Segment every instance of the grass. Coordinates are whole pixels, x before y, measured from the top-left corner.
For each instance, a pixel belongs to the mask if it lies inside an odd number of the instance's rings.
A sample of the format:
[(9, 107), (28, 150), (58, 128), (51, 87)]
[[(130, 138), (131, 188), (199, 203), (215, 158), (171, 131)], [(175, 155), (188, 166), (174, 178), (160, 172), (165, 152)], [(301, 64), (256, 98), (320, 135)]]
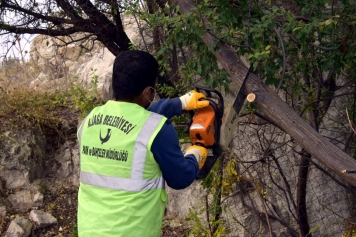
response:
[[(83, 88), (67, 79), (67, 86), (49, 79), (45, 86), (38, 85), (30, 86), (31, 82), (37, 73), (34, 65), (30, 63), (21, 63), (16, 60), (11, 60), (7, 64), (3, 65), (0, 71), (0, 141), (5, 139), (4, 133), (7, 131), (16, 131), (22, 129), (35, 128), (42, 132), (46, 139), (46, 141), (50, 147), (55, 148), (68, 139), (68, 135), (75, 134), (78, 119), (94, 107), (102, 102), (95, 97), (96, 92), (89, 88)], [(57, 88), (56, 83), (61, 85)]]

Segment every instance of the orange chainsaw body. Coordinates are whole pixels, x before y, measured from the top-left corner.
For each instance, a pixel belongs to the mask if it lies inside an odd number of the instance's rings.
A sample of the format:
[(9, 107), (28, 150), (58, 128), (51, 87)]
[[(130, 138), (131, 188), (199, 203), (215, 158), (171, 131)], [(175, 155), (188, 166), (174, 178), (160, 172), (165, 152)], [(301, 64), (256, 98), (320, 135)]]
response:
[(192, 123), (190, 127), (190, 137), (193, 144), (200, 145), (207, 147), (214, 145), (215, 141), (215, 129), (214, 125), (215, 117), (215, 112), (212, 106), (210, 105), (206, 107), (198, 110), (193, 117), (193, 119)]
[(205, 100), (209, 101), (209, 105), (206, 107), (198, 109), (195, 111), (190, 111), (191, 118), (188, 124), (188, 129), (191, 140), (193, 145), (203, 146), (207, 149), (208, 155), (206, 159), (203, 164), (199, 164), (199, 171), (197, 175), (196, 179), (202, 179), (206, 177), (219, 157), (221, 152), (220, 143), (219, 145), (220, 137), (220, 130), (222, 122), (222, 118), (224, 109), (224, 105), (222, 96), (220, 92), (214, 89), (201, 86), (195, 86), (195, 89), (199, 92), (203, 92), (206, 96)]

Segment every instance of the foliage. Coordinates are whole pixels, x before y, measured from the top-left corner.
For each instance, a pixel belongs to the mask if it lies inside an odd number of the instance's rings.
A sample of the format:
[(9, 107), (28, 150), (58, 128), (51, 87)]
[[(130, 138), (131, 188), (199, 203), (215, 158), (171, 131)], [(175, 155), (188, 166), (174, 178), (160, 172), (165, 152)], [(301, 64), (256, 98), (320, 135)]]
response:
[[(227, 233), (227, 229), (220, 218), (221, 215), (227, 206), (227, 204), (222, 203), (222, 197), (229, 196), (232, 192), (237, 182), (240, 182), (242, 175), (238, 175), (236, 168), (237, 168), (236, 158), (235, 160), (230, 151), (225, 150), (218, 159), (210, 173), (202, 180), (201, 184), (205, 191), (206, 198), (202, 201), (206, 203), (203, 208), (193, 211), (191, 209), (187, 220), (193, 220), (195, 223), (191, 232), (201, 237), (203, 233), (206, 236), (225, 236)], [(208, 217), (208, 226), (203, 225), (201, 221), (197, 219), (200, 214), (200, 216), (205, 212)]]
[[(132, 14), (138, 12), (140, 13), (140, 18), (148, 22), (149, 27), (154, 28), (158, 28), (164, 40), (157, 51), (156, 56), (161, 67), (161, 76), (165, 71), (172, 72), (171, 62), (171, 51), (176, 48), (181, 49), (182, 54), (189, 54), (184, 63), (180, 65), (179, 70), (174, 73), (179, 75), (180, 80), (176, 81), (175, 88), (179, 91), (186, 91), (191, 89), (196, 83), (204, 84), (205, 86), (214, 88), (218, 87), (227, 91), (229, 80), (226, 72), (219, 67), (217, 62), (210, 50), (201, 39), (200, 36), (205, 32), (199, 15), (189, 14), (179, 14), (179, 8), (172, 5), (163, 12), (158, 12), (151, 14), (141, 10), (138, 5), (131, 5), (127, 4), (128, 14)], [(212, 45), (211, 48), (216, 48), (216, 45)]]
[(231, 159), (227, 161), (225, 166), (224, 169), (224, 175), (222, 183), (222, 195), (225, 196), (229, 195), (233, 190), (233, 188), (236, 182), (240, 181), (241, 177), (242, 176), (238, 174), (236, 169), (237, 165), (237, 163), (235, 159)]
[(78, 84), (72, 84), (69, 92), (70, 94), (69, 95), (73, 96), (74, 104), (75, 108), (80, 110), (81, 112), (81, 118), (83, 118), (95, 107), (101, 104), (103, 102), (99, 99), (97, 85), (98, 81), (98, 77), (95, 73), (96, 69), (91, 68), (91, 74), (92, 78), (91, 83), (86, 89)]
[(178, 136), (180, 144), (189, 143), (191, 143), (191, 141), (189, 133), (186, 132), (184, 128), (178, 127), (174, 128), (176, 129)]
[[(270, 2), (266, 4), (262, 2), (241, 1), (237, 4), (226, 1), (209, 1), (205, 0), (198, 3), (195, 13), (185, 14), (179, 14), (179, 6), (168, 3), (168, 7), (153, 14), (140, 9), (138, 5), (127, 5), (128, 13), (139, 13), (141, 18), (152, 28), (159, 29), (164, 40), (157, 52), (157, 57), (163, 69), (169, 71), (173, 70), (170, 63), (171, 56), (170, 52), (176, 48), (185, 48), (189, 55), (177, 72), (184, 82), (185, 88), (189, 88), (195, 83), (203, 83), (210, 87), (221, 87), (228, 91), (228, 85), (229, 81), (226, 73), (220, 69), (210, 49), (218, 50), (217, 46), (219, 42), (226, 43), (236, 50), (237, 54), (242, 56), (246, 55), (259, 77), (268, 85), (274, 85), (278, 90), (282, 87), (293, 89), (293, 96), (299, 96), (307, 92), (310, 96), (319, 94), (319, 97), (310, 97), (310, 101), (304, 107), (296, 108), (304, 111), (311, 109), (314, 101), (327, 100), (334, 89), (329, 86), (331, 81), (343, 78), (355, 79), (355, 55), (350, 52), (355, 52), (355, 34), (353, 29), (356, 22), (354, 2), (350, 1), (337, 2), (332, 5), (327, 1), (297, 1), (286, 4), (291, 10), (286, 10), (283, 6), (277, 6)], [(207, 47), (201, 39), (204, 34), (209, 34), (216, 38), (213, 44)], [(304, 80), (306, 76), (310, 78), (312, 84), (306, 85)], [(209, 26), (203, 19), (209, 19)], [(307, 90), (315, 92), (309, 94)], [(309, 17), (301, 17), (305, 14)]]
[(200, 212), (193, 211), (195, 210), (190, 209), (188, 216), (184, 219), (187, 221), (195, 223), (192, 229), (189, 234), (189, 235), (204, 236), (211, 236), (209, 231), (200, 218), (199, 215), (201, 215), (203, 210), (198, 211)]
[(41, 194), (45, 195), (48, 190), (48, 186), (44, 183), (42, 182), (40, 182), (39, 188), (40, 186), (39, 190)]
[[(17, 60), (11, 59), (5, 62), (6, 67), (1, 67), (0, 78), (0, 99), (3, 103), (0, 103), (0, 141), (4, 139), (3, 132), (10, 130), (26, 129), (35, 127), (45, 135), (49, 147), (55, 148), (66, 140), (72, 128), (63, 128), (63, 117), (67, 119), (72, 115), (74, 121), (77, 121), (77, 113), (80, 112), (83, 116), (93, 107), (100, 103), (100, 100), (96, 99), (97, 92), (96, 85), (98, 77), (95, 74), (95, 70), (92, 70), (92, 87), (87, 90), (72, 83), (70, 91), (48, 90), (40, 88), (36, 89), (29, 87), (24, 87), (23, 84), (30, 83), (26, 77), (26, 73), (32, 65), (27, 63), (23, 64)], [(17, 82), (17, 77), (23, 77), (25, 80)]]
[(168, 97), (169, 98), (174, 97), (174, 95), (176, 95), (179, 90), (180, 87), (177, 84), (175, 87), (164, 84), (158, 83), (157, 82), (156, 89), (159, 94), (162, 94)]
[(61, 129), (62, 123), (59, 114), (63, 111), (63, 107), (59, 107), (54, 103), (57, 97), (53, 94), (42, 92), (35, 92), (27, 88), (14, 88), (6, 92), (1, 94), (1, 100), (5, 103), (1, 103), (0, 108), (1, 113), (0, 117), (1, 129), (0, 128), (1, 134), (7, 130), (18, 130), (36, 127), (45, 135), (48, 143), (56, 147), (66, 139), (66, 133)]
[(71, 229), (71, 233), (70, 237), (77, 237), (78, 235), (78, 230), (76, 225), (75, 222), (71, 222), (70, 229)]
[[(292, 1), (281, 3), (273, 1), (241, 1), (237, 2), (213, 0), (203, 0), (196, 3), (193, 13), (185, 14), (179, 14), (179, 6), (172, 5), (168, 1), (166, 9), (152, 13), (142, 12), (141, 18), (148, 22), (149, 26), (159, 30), (164, 40), (157, 52), (161, 66), (167, 70), (172, 70), (170, 62), (172, 56), (169, 52), (177, 48), (183, 48), (188, 52), (189, 57), (176, 72), (184, 81), (184, 85), (189, 87), (195, 83), (203, 83), (208, 86), (229, 89), (225, 84), (229, 82), (226, 74), (220, 72), (220, 68), (210, 50), (219, 50), (218, 43), (225, 43), (235, 50), (237, 54), (253, 65), (254, 73), (267, 85), (284, 95), (283, 99), (288, 103), (318, 131), (337, 92), (342, 91), (345, 95), (345, 101), (350, 93), (354, 95), (356, 56), (355, 30), (356, 18), (354, 1)], [(229, 194), (239, 178), (239, 174), (230, 171), (223, 183), (223, 194)], [(269, 193), (268, 183), (263, 180), (256, 183), (254, 192), (257, 198), (268, 199)], [(202, 182), (208, 193), (216, 192), (221, 180), (216, 177), (209, 176)], [(356, 104), (355, 96), (348, 104), (348, 108), (350, 116), (350, 124), (355, 124)], [(341, 121), (333, 121), (333, 125), (325, 129), (346, 129)], [(201, 37), (215, 37), (214, 44), (206, 46)], [(259, 115), (258, 107), (245, 107), (247, 115), (253, 113)], [(349, 154), (355, 154), (354, 141), (347, 144)], [(282, 186), (289, 187), (290, 183), (285, 181)], [(265, 152), (263, 145), (261, 141), (261, 153)], [(291, 216), (297, 216), (290, 207)], [(346, 144), (343, 140), (339, 139), (338, 144)], [(231, 161), (228, 167), (234, 167), (233, 161)], [(266, 144), (271, 144), (274, 139), (270, 139)], [(316, 229), (309, 229), (306, 233), (312, 232)], [(283, 189), (279, 185), (275, 184), (278, 189)], [(261, 164), (267, 158), (261, 158)], [(131, 12), (139, 12), (136, 8)], [(337, 109), (345, 111), (345, 107)], [(289, 205), (293, 206), (293, 198)], [(287, 201), (294, 197), (287, 197)]]
[(59, 120), (55, 115), (55, 106), (47, 101), (52, 101), (55, 99), (52, 94), (44, 93), (35, 93), (25, 88), (14, 88), (2, 94), (2, 99), (5, 103), (1, 103), (1, 110), (3, 113), (3, 119), (4, 124), (11, 121), (13, 128), (25, 128), (27, 124), (26, 121), (34, 123), (41, 131), (46, 127), (58, 127)]
[(189, 143), (191, 143), (190, 135), (188, 131), (188, 129), (189, 123), (192, 118), (190, 114), (188, 113), (183, 113), (183, 114), (179, 116), (175, 116), (171, 118), (171, 122), (172, 122), (178, 135), (179, 140), (180, 144)]
[(347, 221), (346, 224), (345, 232), (342, 235), (342, 237), (355, 237), (356, 235), (356, 227), (354, 223)]

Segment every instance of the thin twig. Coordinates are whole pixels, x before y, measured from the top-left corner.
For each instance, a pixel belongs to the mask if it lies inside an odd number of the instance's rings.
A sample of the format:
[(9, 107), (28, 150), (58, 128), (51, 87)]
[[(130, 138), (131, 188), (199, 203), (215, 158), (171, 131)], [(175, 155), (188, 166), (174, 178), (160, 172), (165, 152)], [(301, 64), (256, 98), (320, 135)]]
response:
[(276, 28), (274, 28), (275, 32), (277, 35), (279, 39), (282, 51), (283, 60), (283, 64), (282, 75), (278, 86), (277, 89), (276, 93), (278, 93), (279, 90), (284, 80), (286, 68), (286, 56), (284, 44), (283, 40), (281, 36)]
[(346, 108), (346, 112), (347, 118), (349, 122), (350, 127), (355, 134), (355, 132), (354, 126), (350, 119), (347, 107)]
[(209, 211), (208, 196), (208, 195), (205, 196), (206, 208), (206, 213), (207, 221), (209, 228), (210, 233), (212, 233), (211, 224), (210, 225)]

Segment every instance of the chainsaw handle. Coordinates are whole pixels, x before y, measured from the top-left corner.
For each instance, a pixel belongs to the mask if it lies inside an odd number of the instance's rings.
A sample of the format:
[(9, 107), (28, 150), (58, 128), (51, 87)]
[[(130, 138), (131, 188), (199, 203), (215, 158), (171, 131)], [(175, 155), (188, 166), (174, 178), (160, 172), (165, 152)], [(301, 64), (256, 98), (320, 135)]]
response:
[(203, 86), (199, 85), (195, 85), (195, 86), (196, 91), (200, 92), (203, 91), (206, 93), (207, 98), (200, 100), (206, 100), (210, 101), (212, 100), (208, 98), (215, 98), (212, 96), (212, 92), (213, 93), (218, 96), (218, 104), (219, 108), (218, 111), (219, 111), (218, 115), (221, 119), (223, 117), (224, 111), (224, 101), (222, 96), (220, 92), (212, 88), (210, 88)]

